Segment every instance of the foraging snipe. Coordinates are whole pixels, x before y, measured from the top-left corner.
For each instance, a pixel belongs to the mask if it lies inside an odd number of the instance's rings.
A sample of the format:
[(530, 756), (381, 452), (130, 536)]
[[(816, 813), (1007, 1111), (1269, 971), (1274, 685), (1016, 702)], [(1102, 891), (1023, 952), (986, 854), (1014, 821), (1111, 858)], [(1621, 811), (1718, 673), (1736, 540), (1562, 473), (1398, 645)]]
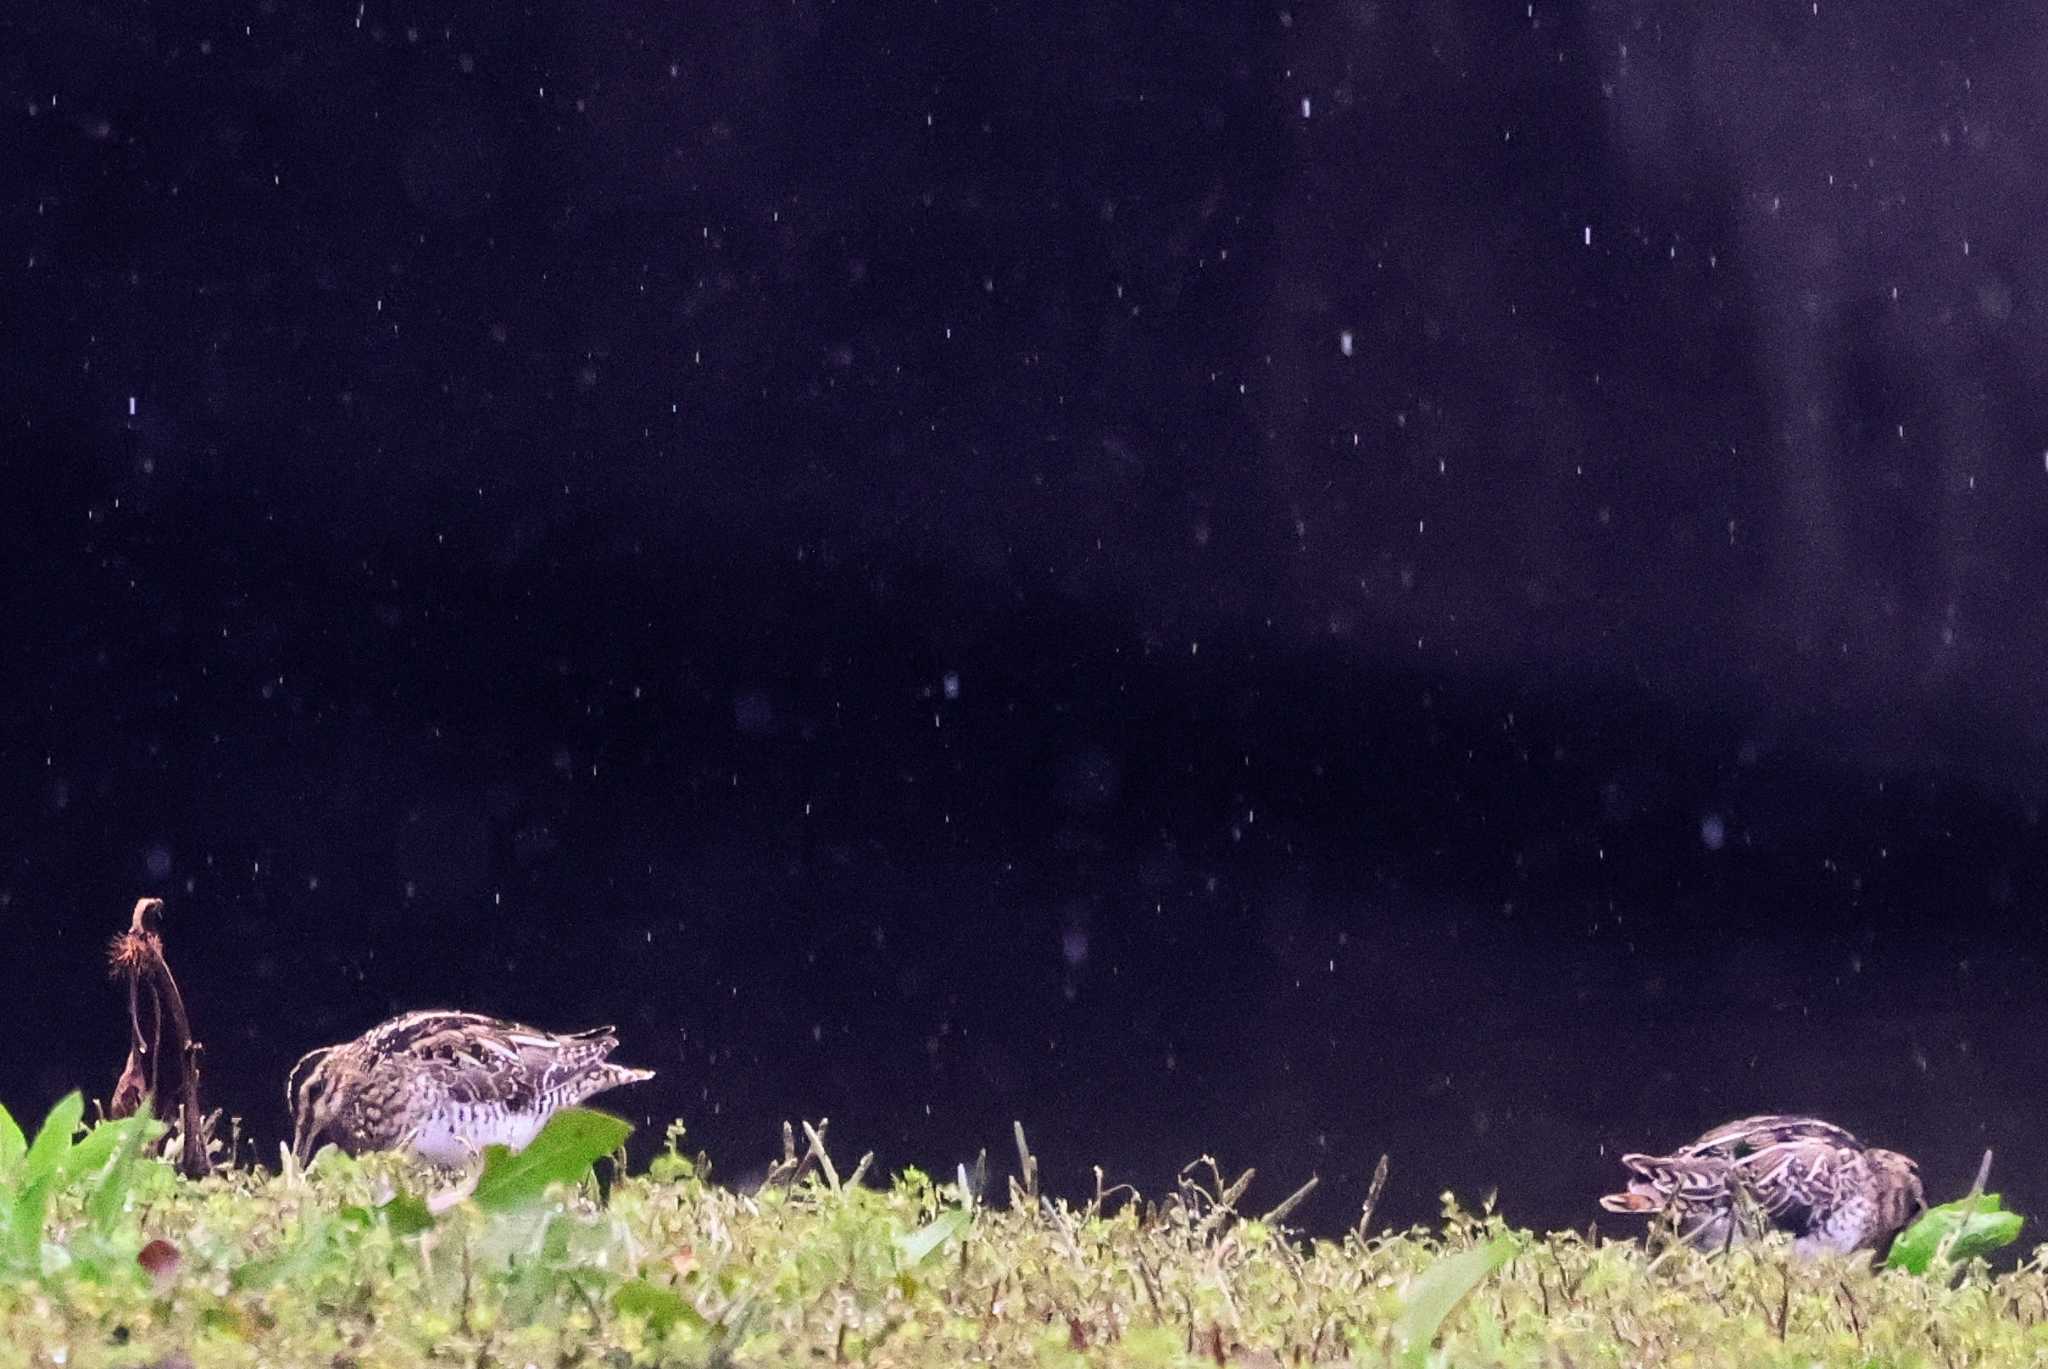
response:
[(1848, 1131), (1813, 1117), (1765, 1114), (1723, 1124), (1667, 1156), (1624, 1154), (1621, 1162), (1633, 1175), (1625, 1192), (1602, 1197), (1601, 1206), (1612, 1212), (1672, 1214), (1684, 1238), (1704, 1249), (1719, 1249), (1773, 1229), (1792, 1233), (1796, 1252), (1880, 1250), (1925, 1203), (1916, 1163), (1902, 1154), (1865, 1145)]
[(405, 1014), (378, 1025), (355, 1040), (309, 1052), (293, 1067), (287, 1089), (294, 1120), (294, 1155), (303, 1164), (315, 1142), (325, 1133), (351, 1154), (372, 1150), (403, 1150), (443, 1166), (461, 1165), (495, 1142), (516, 1150), (529, 1142), (552, 1113), (616, 1086), (653, 1078), (653, 1071), (618, 1066), (605, 1059), (618, 1044), (609, 1026), (563, 1036), (471, 1013), (433, 1010)]

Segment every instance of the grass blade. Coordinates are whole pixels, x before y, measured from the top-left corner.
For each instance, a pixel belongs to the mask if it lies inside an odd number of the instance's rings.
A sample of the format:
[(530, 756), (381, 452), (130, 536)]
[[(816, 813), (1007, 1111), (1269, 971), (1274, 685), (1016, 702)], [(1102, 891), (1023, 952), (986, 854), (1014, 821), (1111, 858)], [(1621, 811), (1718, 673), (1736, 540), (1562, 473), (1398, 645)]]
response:
[(1403, 1365), (1418, 1368), (1426, 1363), (1429, 1349), (1445, 1319), (1470, 1292), (1517, 1253), (1521, 1243), (1513, 1235), (1503, 1235), (1482, 1246), (1440, 1259), (1414, 1279), (1393, 1327)]
[(505, 1210), (537, 1202), (553, 1182), (575, 1183), (589, 1175), (596, 1161), (616, 1151), (633, 1129), (621, 1118), (592, 1109), (568, 1108), (555, 1112), (537, 1136), (518, 1153), (496, 1145), (487, 1148), (484, 1166), (470, 1198), (484, 1210)]

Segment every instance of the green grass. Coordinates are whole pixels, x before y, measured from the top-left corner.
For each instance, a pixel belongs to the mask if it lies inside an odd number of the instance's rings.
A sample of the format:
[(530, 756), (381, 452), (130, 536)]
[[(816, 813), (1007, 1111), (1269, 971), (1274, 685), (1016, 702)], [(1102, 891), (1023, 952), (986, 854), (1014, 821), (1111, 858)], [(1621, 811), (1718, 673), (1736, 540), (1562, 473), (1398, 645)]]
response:
[(432, 1176), (383, 1156), (358, 1163), (329, 1150), (306, 1174), (237, 1170), (188, 1182), (152, 1156), (156, 1124), (140, 1118), (74, 1135), (78, 1113), (68, 1099), (32, 1141), (0, 1121), (0, 1365), (552, 1366), (868, 1364), (1229, 1365), (1507, 1365), (1960, 1366), (2048, 1362), (2048, 1277), (2042, 1252), (2007, 1274), (1933, 1250), (1931, 1277), (1836, 1260), (1797, 1261), (1781, 1243), (1711, 1257), (1561, 1234), (1538, 1238), (1449, 1202), (1438, 1228), (1309, 1242), (1256, 1215), (1242, 1186), (1206, 1164), (1155, 1200), (1120, 1191), (1082, 1204), (1034, 1196), (1035, 1165), (996, 1207), (969, 1202), (974, 1184), (903, 1172), (885, 1188), (839, 1176), (819, 1128), (753, 1193), (727, 1190), (672, 1144), (644, 1174), (620, 1175), (596, 1158), (616, 1149), (625, 1125), (598, 1113), (570, 1112), (517, 1157), (493, 1151), (468, 1190), (433, 1191)]

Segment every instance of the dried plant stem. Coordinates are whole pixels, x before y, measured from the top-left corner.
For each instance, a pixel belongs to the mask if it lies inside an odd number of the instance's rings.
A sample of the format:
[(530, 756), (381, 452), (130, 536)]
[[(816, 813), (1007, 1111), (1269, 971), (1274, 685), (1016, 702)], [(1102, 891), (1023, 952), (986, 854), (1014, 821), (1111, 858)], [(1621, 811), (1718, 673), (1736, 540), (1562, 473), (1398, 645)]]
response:
[(1993, 1150), (1987, 1149), (1984, 1153), (1979, 1169), (1968, 1196), (1973, 1199), (1985, 1191), (1993, 1161)]
[(1389, 1156), (1383, 1153), (1375, 1168), (1359, 1219), (1354, 1229), (1356, 1237), (1361, 1243), (1368, 1236), (1371, 1221), (1387, 1181), (1389, 1170)]
[[(199, 1107), (200, 1043), (193, 1038), (182, 995), (166, 961), (158, 925), (164, 900), (147, 896), (136, 901), (128, 930), (114, 938), (109, 952), (112, 971), (126, 979), (129, 993), (130, 1051), (107, 1111), (115, 1118), (134, 1114), (143, 1101), (157, 1096), (157, 1065), (166, 1011), (180, 1060), (180, 1171), (189, 1178), (210, 1174), (212, 1166), (207, 1144), (208, 1124)], [(147, 983), (152, 1013), (152, 1031), (146, 1038), (141, 1025), (141, 992)]]

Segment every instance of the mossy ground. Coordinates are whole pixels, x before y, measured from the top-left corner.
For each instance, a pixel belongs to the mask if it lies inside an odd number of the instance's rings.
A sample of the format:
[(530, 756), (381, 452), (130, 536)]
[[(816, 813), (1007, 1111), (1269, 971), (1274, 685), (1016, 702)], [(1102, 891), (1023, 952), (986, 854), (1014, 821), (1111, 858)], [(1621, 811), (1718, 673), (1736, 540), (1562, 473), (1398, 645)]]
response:
[[(1796, 1261), (1782, 1244), (1705, 1256), (1564, 1234), (1531, 1238), (1449, 1204), (1441, 1228), (1309, 1242), (1244, 1213), (1213, 1169), (1154, 1202), (1126, 1192), (1080, 1205), (1010, 1189), (1011, 1202), (963, 1208), (961, 1186), (906, 1172), (886, 1188), (841, 1180), (816, 1163), (747, 1194), (724, 1188), (671, 1150), (648, 1171), (491, 1208), (460, 1201), (433, 1215), (408, 1192), (424, 1177), (387, 1158), (356, 1163), (330, 1151), (305, 1175), (235, 1170), (195, 1183), (139, 1158), (116, 1205), (81, 1170), (52, 1194), (39, 1245), (0, 1286), (0, 1364), (260, 1366), (863, 1365), (1522, 1365), (1935, 1366), (2048, 1364), (2048, 1275), (2039, 1256), (2002, 1275), (1971, 1266), (1945, 1280), (1874, 1271), (1859, 1261)], [(1452, 1305), (1464, 1282), (1444, 1279), (1446, 1257), (1490, 1248), (1507, 1261)], [(1429, 1302), (1452, 1308), (1436, 1328)]]

